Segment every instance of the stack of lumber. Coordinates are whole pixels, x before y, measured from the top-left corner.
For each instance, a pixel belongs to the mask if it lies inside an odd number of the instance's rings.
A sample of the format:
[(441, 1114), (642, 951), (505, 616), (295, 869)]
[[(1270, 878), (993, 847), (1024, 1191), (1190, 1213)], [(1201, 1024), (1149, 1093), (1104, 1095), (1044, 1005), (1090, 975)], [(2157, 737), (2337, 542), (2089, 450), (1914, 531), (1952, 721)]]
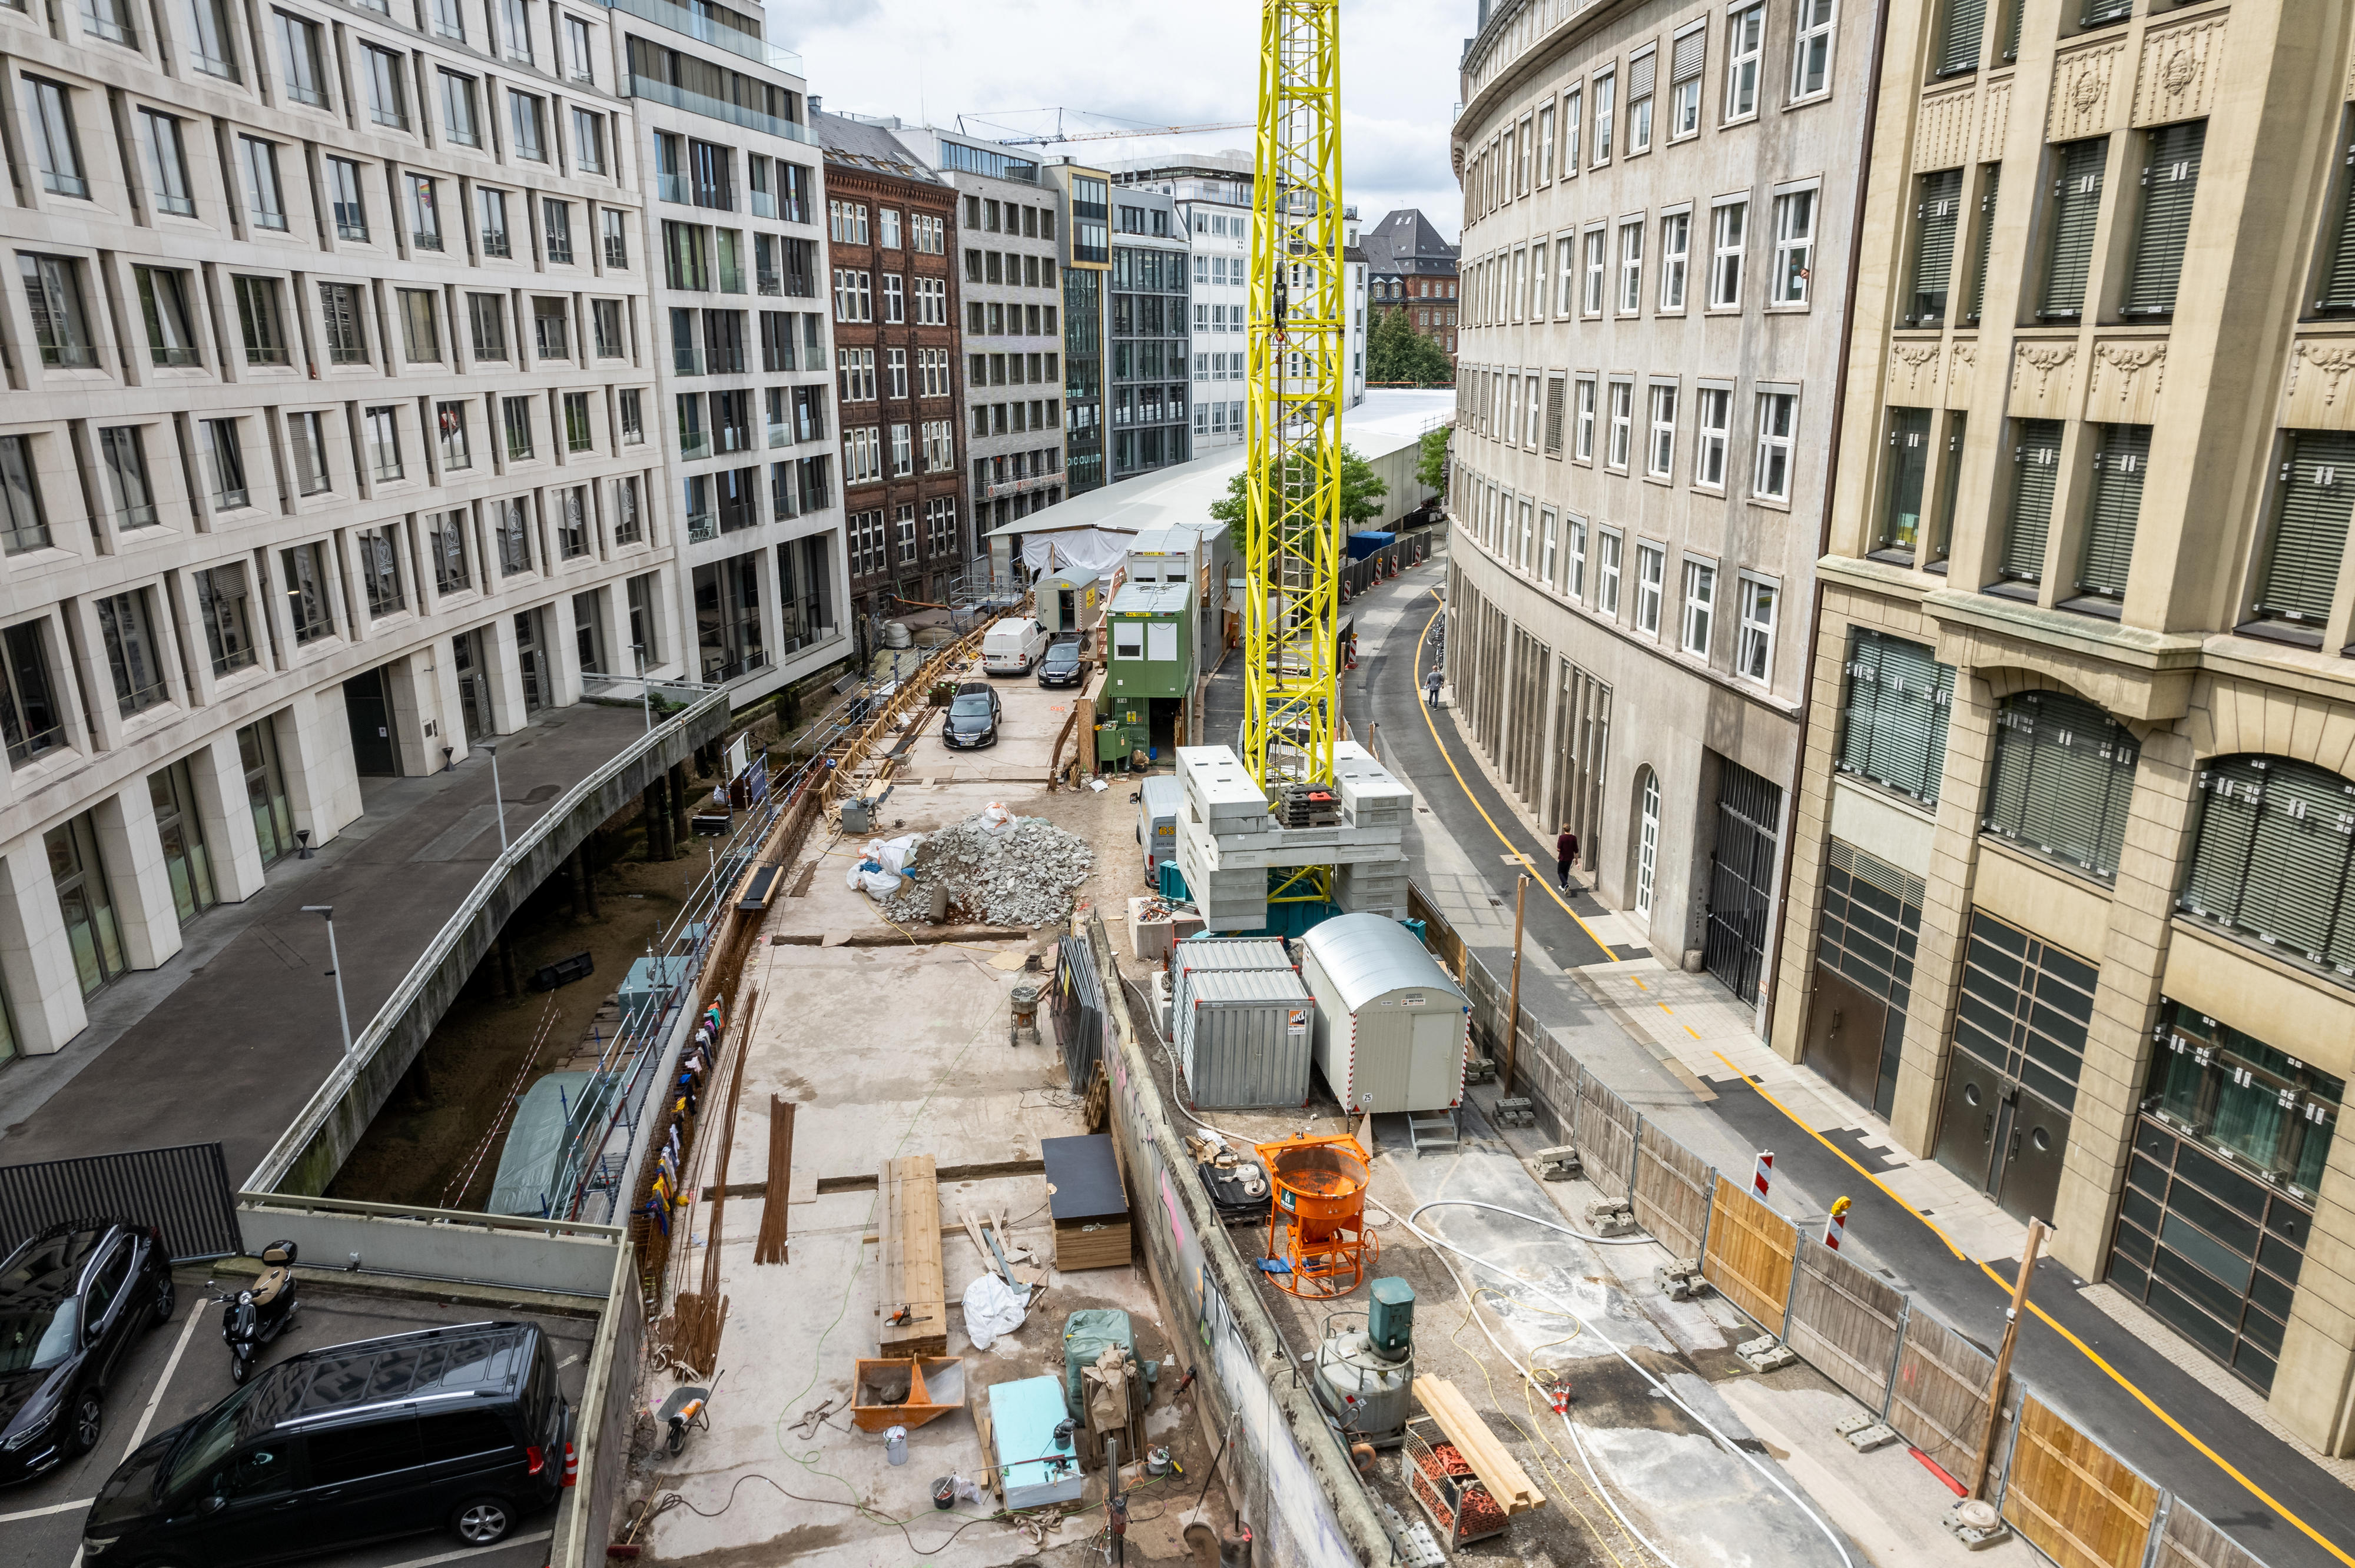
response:
[(1509, 1516), (1544, 1506), (1545, 1500), (1518, 1465), (1492, 1434), (1483, 1419), (1447, 1379), (1430, 1375), (1416, 1375), (1411, 1387), (1414, 1396), (1486, 1488), (1491, 1497)]
[(1040, 1150), (1050, 1190), (1050, 1205), (1055, 1231), (1055, 1266), (1063, 1272), (1127, 1266), (1133, 1255), (1129, 1205), (1109, 1134), (1042, 1139)]
[[(946, 1351), (946, 1309), (937, 1176), (934, 1157), (924, 1153), (884, 1161), (879, 1177), (879, 1234), (881, 1260), (879, 1345), (884, 1357), (939, 1356)], [(892, 1318), (905, 1308), (906, 1320), (894, 1323)]]

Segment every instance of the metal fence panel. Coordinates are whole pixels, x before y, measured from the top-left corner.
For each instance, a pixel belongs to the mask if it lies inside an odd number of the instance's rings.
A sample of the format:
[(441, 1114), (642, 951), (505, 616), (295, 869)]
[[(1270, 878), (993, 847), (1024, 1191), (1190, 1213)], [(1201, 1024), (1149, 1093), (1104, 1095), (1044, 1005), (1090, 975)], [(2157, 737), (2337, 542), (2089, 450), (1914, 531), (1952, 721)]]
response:
[(1907, 1310), (1905, 1295), (1816, 1240), (1800, 1245), (1785, 1339), (1790, 1347), (1873, 1411), (1886, 1406)]
[(2158, 1489), (2031, 1394), (2023, 1400), (2002, 1505), (2003, 1519), (2061, 1568), (2142, 1568), (2159, 1499)]
[(52, 1224), (100, 1216), (157, 1227), (175, 1263), (237, 1255), (242, 1249), (233, 1188), (226, 1174), (221, 1143), (209, 1142), (0, 1167), (0, 1256)]
[(1629, 1180), (1638, 1127), (1637, 1114), (1596, 1077), (1581, 1073), (1574, 1143), (1582, 1152), (1585, 1179), (1608, 1197), (1624, 1201), (1630, 1196)]
[(1950, 1476), (1968, 1486), (1986, 1418), (1993, 1360), (1944, 1324), (1923, 1314), (1913, 1314), (1907, 1322), (1886, 1423)]
[(1722, 1296), (1773, 1333), (1780, 1334), (1785, 1325), (1797, 1241), (1796, 1227), (1720, 1175), (1716, 1181), (1702, 1263), (1702, 1275)]
[(1713, 1169), (1656, 1126), (1648, 1123), (1642, 1125), (1637, 1141), (1631, 1203), (1637, 1224), (1668, 1248), (1673, 1257), (1699, 1259), (1708, 1226)]
[(2265, 1568), (2265, 1564), (2178, 1499), (2171, 1502), (2161, 1531), (2153, 1568)]

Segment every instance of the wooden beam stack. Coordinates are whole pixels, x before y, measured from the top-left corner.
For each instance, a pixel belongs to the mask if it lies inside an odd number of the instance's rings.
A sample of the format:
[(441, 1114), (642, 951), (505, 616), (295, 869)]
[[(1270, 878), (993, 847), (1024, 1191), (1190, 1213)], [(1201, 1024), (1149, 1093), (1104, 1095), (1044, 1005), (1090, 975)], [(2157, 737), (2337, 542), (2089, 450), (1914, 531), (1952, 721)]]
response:
[(1431, 1375), (1417, 1375), (1411, 1385), (1413, 1395), (1508, 1516), (1544, 1506), (1546, 1500), (1458, 1390), (1446, 1379)]
[[(943, 1355), (946, 1348), (946, 1312), (937, 1173), (933, 1156), (923, 1154), (890, 1160), (882, 1164), (879, 1182), (879, 1233), (881, 1266), (879, 1346), (883, 1357)], [(903, 1321), (892, 1320), (905, 1310)]]

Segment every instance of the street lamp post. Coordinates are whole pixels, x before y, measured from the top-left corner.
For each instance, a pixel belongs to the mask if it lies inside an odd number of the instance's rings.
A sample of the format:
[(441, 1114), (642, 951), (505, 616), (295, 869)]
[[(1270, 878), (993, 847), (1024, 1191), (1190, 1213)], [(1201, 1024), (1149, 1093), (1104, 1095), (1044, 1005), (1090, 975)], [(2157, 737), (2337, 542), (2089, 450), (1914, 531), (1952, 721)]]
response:
[(352, 1037), (333, 923), (333, 906), (301, 906), (303, 912), (318, 912), (325, 919), (330, 954), (329, 976), (334, 979), (344, 1053), (347, 1058), (352, 1052)]
[(500, 786), (497, 764), (497, 750), (496, 743), (485, 742), (484, 748), (489, 754), (493, 777), (495, 805), (496, 809), (503, 855), (508, 851), (509, 843), (504, 812), (504, 800)]

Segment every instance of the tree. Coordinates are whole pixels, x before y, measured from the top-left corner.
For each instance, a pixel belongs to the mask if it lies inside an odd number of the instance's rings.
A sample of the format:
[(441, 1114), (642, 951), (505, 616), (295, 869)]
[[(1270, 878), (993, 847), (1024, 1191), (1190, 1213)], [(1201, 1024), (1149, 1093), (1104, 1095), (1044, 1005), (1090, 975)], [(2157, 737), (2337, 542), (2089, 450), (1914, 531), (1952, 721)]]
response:
[(1421, 439), (1416, 478), (1426, 491), (1444, 495), (1447, 490), (1448, 459), (1454, 426), (1447, 424), (1425, 432)]
[(1369, 335), (1367, 353), (1367, 375), (1369, 382), (1408, 384), (1422, 387), (1448, 385), (1453, 382), (1454, 366), (1437, 343), (1412, 327), (1402, 306), (1378, 313)]
[[(1345, 444), (1340, 450), (1340, 509), (1345, 533), (1380, 515), (1389, 487), (1368, 462)], [(1246, 550), (1247, 472), (1239, 472), (1232, 477), (1226, 495), (1209, 505), (1209, 515), (1228, 525), (1231, 539), (1239, 554)]]

